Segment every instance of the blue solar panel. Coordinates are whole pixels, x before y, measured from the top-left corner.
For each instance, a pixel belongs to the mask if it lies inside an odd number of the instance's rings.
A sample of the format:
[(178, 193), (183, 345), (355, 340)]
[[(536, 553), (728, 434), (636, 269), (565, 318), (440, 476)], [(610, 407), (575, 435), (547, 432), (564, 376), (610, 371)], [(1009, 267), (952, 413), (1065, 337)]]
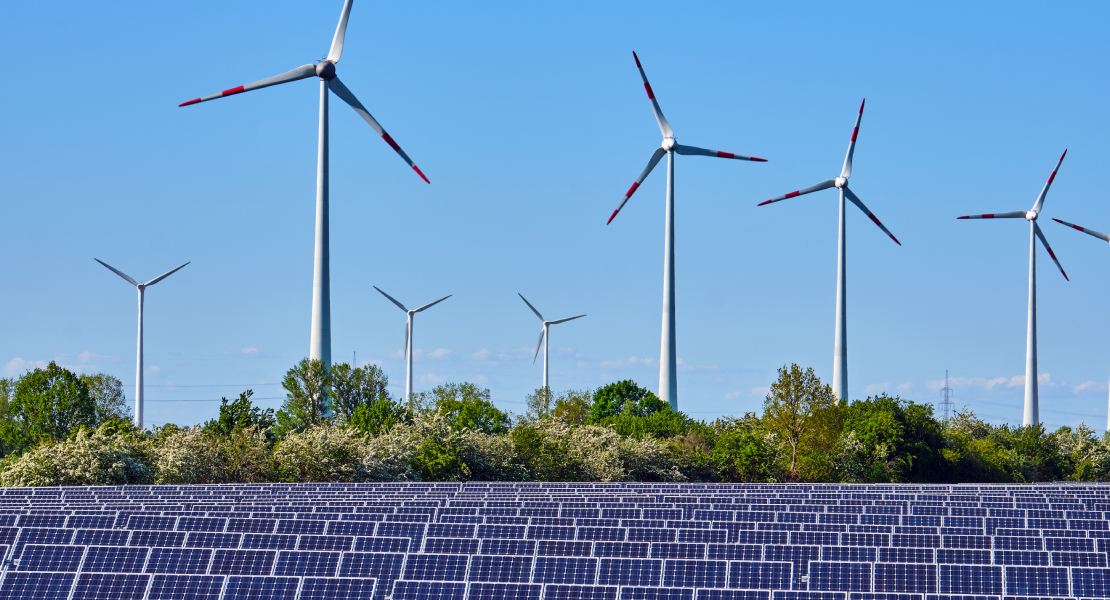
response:
[(149, 575), (109, 573), (82, 573), (78, 578), (71, 597), (74, 600), (140, 600), (145, 596)]
[(344, 553), (340, 566), (339, 577), (371, 577), (376, 579), (380, 582), (387, 582), (390, 587), (393, 581), (400, 578), (405, 558), (405, 554), (385, 553)]
[(280, 551), (278, 555), (277, 561), (272, 574), (278, 576), (305, 576), (320, 577), (335, 576), (338, 569), (340, 557), (340, 552), (300, 551)]
[(26, 545), (17, 561), (17, 571), (43, 571), (76, 572), (84, 552), (85, 548), (78, 546), (60, 546)]
[(617, 587), (592, 586), (586, 585), (544, 585), (543, 596), (544, 600), (616, 600), (617, 596)]
[(218, 600), (223, 586), (223, 576), (214, 576), (166, 575), (153, 575), (147, 600)]
[(131, 533), (130, 531), (116, 530), (77, 530), (71, 544), (78, 545), (84, 545), (121, 546), (126, 545)]
[(471, 558), (467, 577), (468, 581), (489, 582), (512, 582), (527, 583), (530, 578), (533, 558), (529, 557), (505, 555), (479, 555)]
[(770, 600), (770, 591), (746, 590), (705, 589), (704, 589), (697, 590), (696, 600)]
[(540, 556), (535, 559), (533, 582), (538, 583), (571, 584), (592, 584), (595, 580), (598, 558), (558, 557)]
[(228, 577), (225, 591), (222, 600), (294, 600), (298, 584), (298, 578), (274, 577)]
[(620, 587), (620, 600), (693, 600), (694, 592), (693, 588), (671, 588), (649, 587)]
[(239, 575), (265, 575), (271, 572), (275, 558), (275, 552), (266, 550), (239, 550), (217, 549), (212, 559), (209, 573), (214, 574)]
[(731, 562), (729, 568), (729, 588), (760, 589), (790, 589), (792, 582), (792, 563), (786, 562)]
[(998, 567), (971, 565), (951, 565), (945, 564), (939, 566), (939, 592), (949, 594), (994, 595), (1001, 595), (1003, 586), (1002, 575), (1002, 567)]
[(937, 589), (937, 573), (936, 566), (923, 564), (905, 564), (875, 563), (874, 568), (874, 591), (881, 592), (935, 593)]
[(650, 553), (650, 544), (645, 542), (607, 542), (602, 541), (593, 543), (593, 548), (592, 555), (600, 557), (635, 558), (647, 558)]
[(473, 583), (468, 586), (467, 595), (467, 600), (540, 600), (541, 591), (543, 586), (531, 584), (505, 583)]
[(810, 590), (833, 591), (867, 592), (871, 591), (872, 565), (867, 563), (847, 562), (814, 562), (809, 563), (808, 585)]
[(1072, 594), (1077, 597), (1096, 598), (1110, 597), (1110, 569), (1090, 569), (1076, 568), (1071, 570)]
[[(466, 593), (466, 583), (431, 581), (398, 581), (393, 585), (392, 600), (464, 600)], [(335, 598), (333, 595), (324, 596), (320, 595), (321, 600)], [(306, 600), (302, 589), (301, 600)]]
[(600, 585), (639, 586), (659, 586), (661, 582), (662, 570), (662, 560), (608, 558), (601, 559), (596, 583)]
[(160, 531), (133, 531), (127, 545), (132, 546), (161, 547), (181, 547), (187, 534), (184, 532)]
[(184, 544), (185, 547), (226, 548), (238, 548), (241, 542), (241, 534), (235, 533), (224, 533), (192, 532), (187, 537)]
[(593, 543), (580, 541), (542, 540), (537, 542), (536, 551), (536, 556), (590, 556)]
[(1034, 596), (1068, 596), (1068, 581), (1067, 568), (1006, 566), (1005, 571), (1005, 595)]
[(443, 581), (464, 581), (469, 557), (465, 556), (440, 554), (411, 554), (405, 564), (403, 579), (410, 580)]
[(664, 562), (663, 581), (663, 586), (670, 587), (695, 587), (699, 588), (726, 587), (727, 579), (728, 563), (724, 561), (668, 560)]
[(87, 572), (108, 572), (137, 573), (142, 572), (148, 553), (148, 548), (108, 546), (104, 547), (88, 547), (81, 570)]
[(262, 534), (269, 533), (273, 533), (276, 525), (276, 520), (268, 519), (233, 519), (228, 520), (225, 531), (231, 532), (252, 533), (258, 533)]

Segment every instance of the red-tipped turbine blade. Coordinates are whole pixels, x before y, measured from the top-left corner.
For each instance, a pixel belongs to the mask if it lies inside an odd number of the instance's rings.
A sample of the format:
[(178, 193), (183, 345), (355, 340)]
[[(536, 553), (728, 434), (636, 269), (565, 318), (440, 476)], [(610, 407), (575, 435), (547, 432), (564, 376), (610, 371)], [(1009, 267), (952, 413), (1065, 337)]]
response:
[(830, 188), (835, 186), (835, 179), (829, 179), (813, 186), (786, 194), (760, 203), (756, 206), (761, 206), (791, 198), (810, 193)]
[(860, 126), (865, 103), (865, 98), (860, 107), (851, 137), (849, 148), (846, 155), (841, 176), (845, 178), (850, 177), (852, 170), (852, 164), (855, 147)]
[(191, 100), (181, 103), (179, 107), (187, 106), (250, 91), (314, 76), (316, 75), (316, 65), (304, 65), (285, 73), (244, 85), (229, 89), (219, 93)]
[(383, 139), (392, 149), (398, 153), (401, 157), (426, 183), (430, 182), (408, 156), (393, 139), (341, 81), (337, 76), (328, 81), (329, 89), (352, 107)]
[(1027, 211), (1011, 211), (1013, 212), (999, 213), (993, 213), (973, 215), (969, 215), (957, 217), (958, 220), (965, 219), (986, 219), (1009, 218), (1025, 218), (1027, 214)]
[(672, 129), (664, 116), (643, 68), (634, 50), (634, 58), (645, 87), (647, 94), (660, 129), (664, 137), (674, 137)]
[(1110, 235), (1079, 226), (1074, 224), (1063, 221), (1059, 219), (1053, 218), (1053, 220), (1057, 222), (1097, 238), (1110, 242)]
[(707, 156), (730, 159), (742, 160), (760, 162), (767, 162), (767, 160), (760, 158), (719, 151), (711, 150), (678, 144), (674, 147), (676, 153), (683, 155), (696, 155)]
[(645, 168), (626, 193), (624, 197), (608, 219), (607, 224), (611, 223), (617, 214), (646, 178), (666, 153), (663, 148), (658, 148), (654, 152)]
[(842, 189), (846, 197), (856, 205), (862, 211), (883, 231), (894, 241), (899, 245), (901, 245), (900, 241), (888, 230), (849, 188), (845, 186)]
[(1039, 195), (1032, 210), (1039, 213), (1041, 210), (1048, 191), (1053, 182), (1068, 150), (1065, 149), (1058, 162)]
[(1034, 232), (1044, 246), (1048, 253), (1059, 269), (1066, 280), (1070, 281), (1063, 268), (1047, 241), (1038, 224), (1034, 220), (1033, 224)]

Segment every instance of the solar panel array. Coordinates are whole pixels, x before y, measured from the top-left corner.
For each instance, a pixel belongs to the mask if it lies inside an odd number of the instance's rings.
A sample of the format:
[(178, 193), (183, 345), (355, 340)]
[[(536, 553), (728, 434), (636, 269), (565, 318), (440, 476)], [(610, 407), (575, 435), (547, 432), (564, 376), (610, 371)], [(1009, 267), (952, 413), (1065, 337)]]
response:
[(0, 599), (225, 600), (242, 599), (549, 600), (983, 600), (1054, 598), (1110, 598), (1110, 486), (1060, 484), (1028, 486), (923, 486), (682, 484), (385, 483), (379, 484), (280, 484), (0, 489)]

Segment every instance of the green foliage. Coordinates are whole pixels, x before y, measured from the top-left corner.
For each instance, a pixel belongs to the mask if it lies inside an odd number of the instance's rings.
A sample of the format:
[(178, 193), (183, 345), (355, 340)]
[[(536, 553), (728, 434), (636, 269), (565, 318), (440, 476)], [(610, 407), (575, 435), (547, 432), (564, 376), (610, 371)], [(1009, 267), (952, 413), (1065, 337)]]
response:
[(331, 369), (331, 398), (330, 407), (337, 417), (349, 420), (360, 407), (368, 406), (380, 401), (391, 400), (388, 391), (388, 378), (379, 366), (373, 365), (353, 369), (349, 364), (336, 364)]
[(344, 421), (345, 425), (372, 436), (379, 436), (389, 431), (398, 423), (411, 420), (412, 416), (411, 412), (400, 403), (387, 396), (373, 403), (359, 405), (350, 417)]
[[(799, 477), (806, 471), (823, 475), (828, 466), (822, 462), (835, 444), (840, 431), (841, 412), (830, 386), (822, 384), (811, 367), (804, 371), (796, 364), (779, 369), (779, 378), (772, 385), (763, 405), (763, 421), (768, 431), (777, 436), (790, 448), (789, 465), (788, 471), (792, 477)], [(800, 469), (799, 456), (804, 460), (806, 469)]]
[(250, 399), (253, 395), (253, 389), (241, 393), (237, 399), (229, 402), (226, 397), (221, 398), (220, 414), (218, 418), (206, 422), (203, 428), (206, 432), (214, 435), (229, 436), (244, 429), (255, 427), (264, 432), (269, 432), (276, 424), (272, 407), (264, 410), (254, 406)]
[(97, 423), (97, 407), (89, 395), (88, 387), (80, 377), (52, 362), (44, 369), (35, 369), (19, 378), (7, 407), (8, 415), (0, 430), (0, 436), (7, 452), (21, 451), (39, 443), (63, 439), (78, 427), (95, 427)]
[(639, 417), (647, 416), (668, 408), (668, 404), (662, 401), (651, 391), (641, 387), (632, 380), (623, 380), (597, 389), (593, 394), (591, 407), (586, 422), (590, 424), (598, 424), (608, 418), (623, 414)]
[(843, 434), (853, 435), (867, 452), (861, 459), (861, 471), (855, 480), (868, 483), (891, 482), (930, 482), (945, 481), (950, 475), (943, 456), (944, 438), (941, 424), (935, 419), (932, 406), (919, 404), (884, 394), (851, 403), (844, 411)]
[(280, 438), (291, 432), (301, 432), (310, 426), (320, 424), (331, 415), (328, 401), (332, 378), (324, 362), (318, 359), (306, 359), (302, 360), (285, 375), (282, 385), (286, 392), (286, 399), (277, 414), (277, 426), (274, 431)]
[(695, 422), (682, 412), (675, 412), (671, 410), (669, 405), (661, 402), (661, 408), (646, 415), (642, 415), (636, 410), (628, 410), (629, 405), (625, 405), (627, 409), (616, 415), (605, 418), (595, 424), (613, 428), (620, 435), (633, 437), (640, 440), (646, 437), (665, 439), (684, 434), (688, 432)]
[(471, 383), (454, 384), (450, 383), (433, 388), (429, 399), (435, 410), (443, 414), (455, 431), (466, 428), (488, 434), (504, 434), (512, 423), (509, 416), (494, 406), (490, 399), (491, 395), (489, 389), (483, 389)]
[(538, 388), (532, 393), (525, 397), (525, 403), (527, 407), (525, 418), (531, 420), (542, 418), (548, 416), (551, 409), (553, 394), (549, 387)]
[(582, 391), (570, 390), (561, 392), (555, 400), (554, 407), (550, 413), (552, 417), (574, 425), (586, 424), (590, 412), (593, 394), (592, 390), (587, 389)]
[(90, 398), (96, 406), (96, 423), (102, 423), (114, 419), (126, 420), (133, 417), (133, 412), (128, 409), (126, 397), (121, 380), (113, 376), (102, 373), (95, 374), (83, 374), (78, 377), (86, 385)]

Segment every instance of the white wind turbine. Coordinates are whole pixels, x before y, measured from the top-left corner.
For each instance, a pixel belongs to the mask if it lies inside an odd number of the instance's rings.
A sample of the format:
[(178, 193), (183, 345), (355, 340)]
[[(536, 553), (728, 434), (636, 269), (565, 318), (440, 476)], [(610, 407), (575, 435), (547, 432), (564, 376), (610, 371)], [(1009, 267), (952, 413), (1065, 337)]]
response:
[(407, 316), (404, 355), (406, 362), (406, 376), (405, 399), (407, 403), (411, 400), (413, 371), (413, 361), (412, 354), (413, 348), (412, 341), (413, 335), (414, 315), (427, 309), (451, 297), (450, 295), (420, 307), (416, 309), (410, 310), (380, 289), (374, 286), (376, 290), (405, 312)]
[(144, 377), (143, 373), (144, 355), (143, 324), (145, 288), (155, 284), (187, 265), (188, 262), (144, 283), (139, 283), (127, 275), (102, 261), (93, 258), (99, 263), (112, 271), (136, 287), (138, 291), (138, 319), (137, 352), (135, 406), (134, 423), (139, 429), (143, 429), (144, 419)]
[(834, 363), (832, 388), (838, 399), (848, 399), (848, 384), (846, 314), (846, 198), (852, 202), (861, 210), (898, 245), (902, 245), (848, 187), (848, 180), (852, 172), (853, 156), (865, 103), (865, 99), (860, 107), (840, 176), (826, 180), (813, 186), (762, 202), (758, 207), (802, 195), (835, 187), (839, 190), (838, 272), (837, 280), (836, 315), (834, 339)]
[(559, 324), (580, 318), (586, 316), (585, 314), (573, 317), (550, 321), (546, 320), (518, 291), (518, 294), (541, 321), (543, 324), (538, 344), (534, 356), (534, 363), (536, 359), (541, 346), (544, 348), (544, 355), (542, 389), (548, 389), (549, 379), (548, 361), (549, 355), (549, 343), (548, 328), (550, 325)]
[(346, 30), (353, 0), (345, 0), (340, 19), (327, 58), (316, 64), (307, 64), (279, 75), (185, 102), (178, 106), (186, 106), (315, 76), (320, 79), (319, 122), (314, 267), (309, 358), (322, 360), (329, 368), (331, 362), (330, 290), (329, 177), (329, 131), (328, 93), (329, 89), (353, 108), (425, 182), (430, 183), (421, 171), (336, 75), (335, 65), (339, 62), (343, 49)]
[[(1052, 219), (1057, 222), (1102, 240), (1105, 241), (1110, 242), (1110, 235), (1089, 229), (1070, 223), (1054, 218)], [(1110, 408), (1108, 408), (1108, 413), (1107, 430), (1110, 431)]]
[(1030, 210), (963, 216), (957, 219), (1025, 218), (1030, 224), (1029, 268), (1027, 327), (1027, 343), (1023, 421), (1023, 426), (1027, 426), (1039, 424), (1039, 407), (1038, 386), (1036, 304), (1036, 276), (1035, 243), (1038, 237), (1067, 281), (1067, 276), (1055, 255), (1037, 222), (1040, 213), (1048, 191), (1066, 154), (1065, 150)]
[(665, 154), (668, 160), (667, 167), (663, 299), (659, 397), (670, 404), (673, 410), (678, 411), (677, 388), (677, 369), (674, 252), (674, 154), (696, 155), (761, 162), (766, 162), (765, 159), (677, 144), (673, 130), (664, 116), (636, 53), (632, 52), (659, 127), (664, 138), (661, 147), (655, 150), (646, 167), (632, 185), (608, 220), (609, 224), (662, 158)]

